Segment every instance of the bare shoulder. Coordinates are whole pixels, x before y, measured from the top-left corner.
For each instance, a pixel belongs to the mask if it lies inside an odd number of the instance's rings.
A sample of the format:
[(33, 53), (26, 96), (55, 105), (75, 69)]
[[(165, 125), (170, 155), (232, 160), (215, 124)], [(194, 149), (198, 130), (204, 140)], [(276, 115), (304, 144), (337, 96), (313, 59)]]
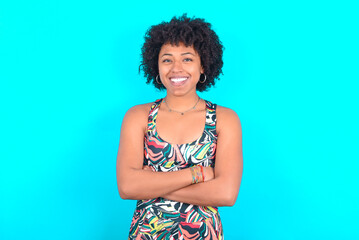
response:
[(217, 105), (216, 113), (217, 117), (217, 132), (219, 135), (221, 131), (241, 131), (241, 123), (238, 114), (233, 110), (229, 108)]
[(142, 104), (136, 105), (130, 108), (126, 113), (123, 120), (123, 124), (121, 125), (128, 127), (137, 127), (141, 126), (141, 128), (146, 128), (147, 124), (148, 116), (150, 110), (153, 103), (144, 103), (146, 104)]
[(146, 104), (142, 104), (136, 105), (130, 108), (126, 113), (125, 117), (131, 117), (129, 118), (137, 117), (141, 117), (143, 115), (148, 115), (148, 114), (153, 103), (144, 103)]

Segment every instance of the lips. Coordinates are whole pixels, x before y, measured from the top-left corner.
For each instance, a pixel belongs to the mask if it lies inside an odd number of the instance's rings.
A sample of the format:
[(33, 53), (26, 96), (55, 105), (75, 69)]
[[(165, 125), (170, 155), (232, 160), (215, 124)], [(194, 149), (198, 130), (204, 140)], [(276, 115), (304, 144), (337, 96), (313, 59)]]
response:
[(177, 83), (185, 81), (189, 78), (187, 77), (173, 77), (169, 79), (172, 80), (170, 81)]
[(180, 86), (184, 84), (185, 84), (185, 83), (189, 78), (190, 77), (181, 76), (177, 76), (175, 77), (170, 77), (171, 84), (175, 86)]

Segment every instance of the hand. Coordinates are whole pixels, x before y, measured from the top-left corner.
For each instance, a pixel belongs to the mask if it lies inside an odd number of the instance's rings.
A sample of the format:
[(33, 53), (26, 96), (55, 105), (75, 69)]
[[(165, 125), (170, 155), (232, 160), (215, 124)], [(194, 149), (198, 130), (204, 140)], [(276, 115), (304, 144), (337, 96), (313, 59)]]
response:
[(143, 166), (143, 170), (148, 171), (152, 171), (152, 170), (148, 165), (144, 165), (146, 166)]
[[(203, 171), (205, 179), (205, 182), (210, 180), (214, 179), (214, 169), (211, 167), (203, 167)], [(143, 170), (148, 171), (152, 171), (152, 170), (148, 165), (144, 165), (146, 166), (143, 166)]]
[(214, 177), (214, 169), (211, 167), (203, 167), (204, 176), (205, 178), (205, 182), (210, 180), (214, 179), (215, 175)]

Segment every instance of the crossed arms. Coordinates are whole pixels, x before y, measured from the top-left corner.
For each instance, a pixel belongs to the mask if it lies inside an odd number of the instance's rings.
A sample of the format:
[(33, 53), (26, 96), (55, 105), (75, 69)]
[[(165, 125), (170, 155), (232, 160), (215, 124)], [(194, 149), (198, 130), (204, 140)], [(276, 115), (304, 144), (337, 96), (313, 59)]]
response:
[(192, 178), (190, 168), (172, 172), (154, 172), (143, 167), (144, 146), (143, 141), (147, 125), (149, 105), (145, 104), (132, 107), (126, 114), (122, 124), (120, 142), (117, 159), (117, 178), (119, 194), (124, 199), (133, 199), (137, 200), (161, 197), (172, 200), (196, 205), (209, 206), (230, 206), (234, 205), (239, 191), (241, 180), (243, 167), (242, 148), (242, 136), (240, 120), (235, 112), (227, 108), (221, 107), (217, 107), (217, 143), (215, 168), (208, 167), (204, 168), (206, 178), (205, 182), (195, 184), (191, 184)]

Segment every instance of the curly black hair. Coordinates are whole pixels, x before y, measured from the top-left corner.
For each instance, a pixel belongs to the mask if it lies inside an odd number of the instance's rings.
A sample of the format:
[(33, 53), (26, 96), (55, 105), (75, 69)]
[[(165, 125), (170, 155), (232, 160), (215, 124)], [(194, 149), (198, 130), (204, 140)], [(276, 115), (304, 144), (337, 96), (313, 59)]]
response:
[[(222, 70), (223, 62), (222, 57), (224, 48), (216, 33), (211, 28), (211, 24), (200, 18), (188, 18), (186, 13), (177, 18), (173, 17), (170, 22), (163, 22), (157, 25), (154, 25), (149, 28), (145, 35), (145, 41), (141, 50), (142, 62), (141, 60), (140, 70), (142, 69), (147, 80), (147, 84), (153, 83), (160, 90), (165, 88), (162, 84), (158, 84), (155, 77), (159, 74), (158, 63), (158, 58), (162, 45), (170, 43), (170, 44), (178, 46), (181, 42), (186, 46), (192, 46), (200, 56), (202, 67), (207, 78), (205, 82), (203, 83), (198, 82), (196, 89), (201, 92), (206, 90), (215, 84), (215, 80), (219, 79), (219, 75), (222, 74)], [(200, 81), (204, 80), (202, 74)]]

